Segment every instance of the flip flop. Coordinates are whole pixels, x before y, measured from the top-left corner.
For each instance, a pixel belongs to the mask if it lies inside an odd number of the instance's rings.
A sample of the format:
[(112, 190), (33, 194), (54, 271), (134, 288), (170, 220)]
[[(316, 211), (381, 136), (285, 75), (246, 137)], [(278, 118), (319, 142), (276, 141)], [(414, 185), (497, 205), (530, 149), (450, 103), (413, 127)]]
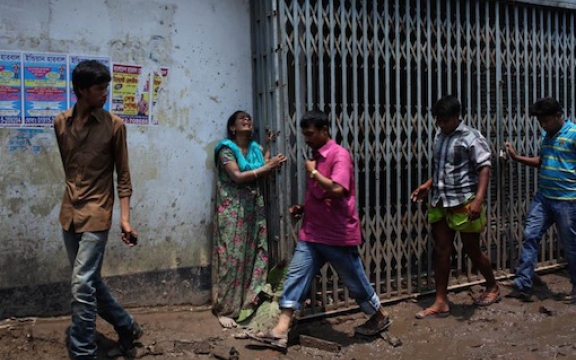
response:
[(502, 297), (499, 291), (493, 292), (488, 292), (484, 291), (474, 302), (476, 305), (481, 307), (488, 306), (494, 303), (501, 301)]
[(563, 299), (563, 303), (568, 304), (572, 304), (576, 303), (576, 293), (569, 293), (571, 294), (567, 294)]
[(245, 333), (248, 337), (259, 342), (266, 344), (274, 348), (281, 350), (287, 350), (288, 335), (281, 336), (277, 336), (273, 335), (269, 329), (268, 331), (264, 332), (260, 332), (256, 334), (250, 333)]
[(445, 318), (449, 316), (450, 314), (450, 310), (446, 311), (439, 311), (432, 308), (426, 308), (415, 315), (416, 319), (435, 318)]

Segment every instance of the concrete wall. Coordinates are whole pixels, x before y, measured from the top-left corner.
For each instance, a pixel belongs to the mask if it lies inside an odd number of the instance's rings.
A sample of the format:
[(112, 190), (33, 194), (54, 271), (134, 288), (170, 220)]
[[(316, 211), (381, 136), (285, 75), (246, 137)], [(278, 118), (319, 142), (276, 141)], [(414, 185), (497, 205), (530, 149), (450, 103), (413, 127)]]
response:
[[(130, 251), (119, 239), (119, 213), (117, 203), (103, 273), (121, 301), (130, 305), (185, 303), (206, 303), (209, 299), (210, 227), (214, 178), (212, 152), (216, 142), (224, 136), (226, 118), (236, 109), (252, 109), (252, 85), (249, 1), (245, 0), (4, 0), (0, 3), (0, 50), (56, 52), (90, 55), (110, 56), (112, 61), (141, 64), (148, 68), (170, 67), (169, 78), (158, 105), (159, 127), (129, 125), (128, 138), (134, 193), (132, 199), (132, 223), (140, 233), (140, 245)], [(0, 129), (0, 317), (67, 311), (70, 269), (61, 240), (58, 216), (63, 187), (63, 172), (52, 129)]]

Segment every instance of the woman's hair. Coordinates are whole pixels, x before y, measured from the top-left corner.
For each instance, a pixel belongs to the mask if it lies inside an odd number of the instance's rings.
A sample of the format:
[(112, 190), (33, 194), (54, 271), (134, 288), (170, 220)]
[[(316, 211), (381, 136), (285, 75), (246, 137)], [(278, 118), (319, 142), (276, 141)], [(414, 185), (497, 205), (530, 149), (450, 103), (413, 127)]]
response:
[(94, 60), (84, 60), (77, 65), (73, 71), (72, 76), (73, 89), (75, 94), (78, 99), (80, 98), (80, 89), (87, 89), (94, 85), (97, 85), (111, 82), (111, 77), (109, 69), (105, 65), (98, 61)]
[(455, 96), (451, 95), (447, 95), (436, 102), (432, 109), (432, 115), (435, 117), (450, 117), (459, 116), (461, 111), (461, 106), (459, 100)]
[(247, 112), (242, 110), (238, 110), (233, 113), (229, 118), (227, 122), (227, 126), (226, 126), (228, 138), (232, 140), (235, 139), (235, 135), (230, 129), (230, 127), (234, 125), (236, 120), (240, 115), (249, 117), (251, 119), (252, 117)]
[(534, 103), (530, 106), (529, 111), (530, 116), (544, 116), (555, 115), (563, 112), (562, 108), (559, 102), (553, 98), (547, 97), (539, 100)]

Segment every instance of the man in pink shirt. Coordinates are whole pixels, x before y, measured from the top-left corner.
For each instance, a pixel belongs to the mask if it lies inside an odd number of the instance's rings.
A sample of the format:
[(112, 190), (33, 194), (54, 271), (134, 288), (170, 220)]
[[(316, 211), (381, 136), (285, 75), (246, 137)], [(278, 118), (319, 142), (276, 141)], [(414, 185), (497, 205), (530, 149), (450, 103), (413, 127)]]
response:
[(291, 322), (294, 312), (300, 309), (311, 284), (321, 267), (328, 261), (335, 269), (352, 296), (366, 314), (372, 317), (354, 330), (358, 335), (373, 336), (387, 329), (391, 324), (388, 314), (382, 307), (379, 299), (366, 276), (357, 246), (362, 242), (358, 216), (355, 207), (355, 190), (354, 169), (349, 152), (334, 141), (329, 134), (329, 121), (327, 115), (319, 111), (310, 111), (303, 116), (300, 122), (301, 130), (306, 142), (313, 150), (313, 158), (306, 160), (305, 166), (309, 175), (307, 185), (304, 205), (295, 205), (290, 208), (290, 212), (295, 219), (303, 218), (298, 244), (288, 270), (279, 304), (281, 311), (279, 321), (273, 329), (250, 336), (255, 339), (283, 349), (287, 348), (287, 340)]

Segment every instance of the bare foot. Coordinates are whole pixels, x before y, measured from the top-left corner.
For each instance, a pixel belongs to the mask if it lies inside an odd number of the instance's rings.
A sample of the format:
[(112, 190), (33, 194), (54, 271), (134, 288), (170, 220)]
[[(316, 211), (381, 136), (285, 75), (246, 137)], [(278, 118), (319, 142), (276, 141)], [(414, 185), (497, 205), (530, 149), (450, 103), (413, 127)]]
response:
[(237, 327), (237, 324), (234, 319), (228, 317), (222, 316), (218, 316), (218, 320), (220, 324), (223, 328), (233, 328)]

